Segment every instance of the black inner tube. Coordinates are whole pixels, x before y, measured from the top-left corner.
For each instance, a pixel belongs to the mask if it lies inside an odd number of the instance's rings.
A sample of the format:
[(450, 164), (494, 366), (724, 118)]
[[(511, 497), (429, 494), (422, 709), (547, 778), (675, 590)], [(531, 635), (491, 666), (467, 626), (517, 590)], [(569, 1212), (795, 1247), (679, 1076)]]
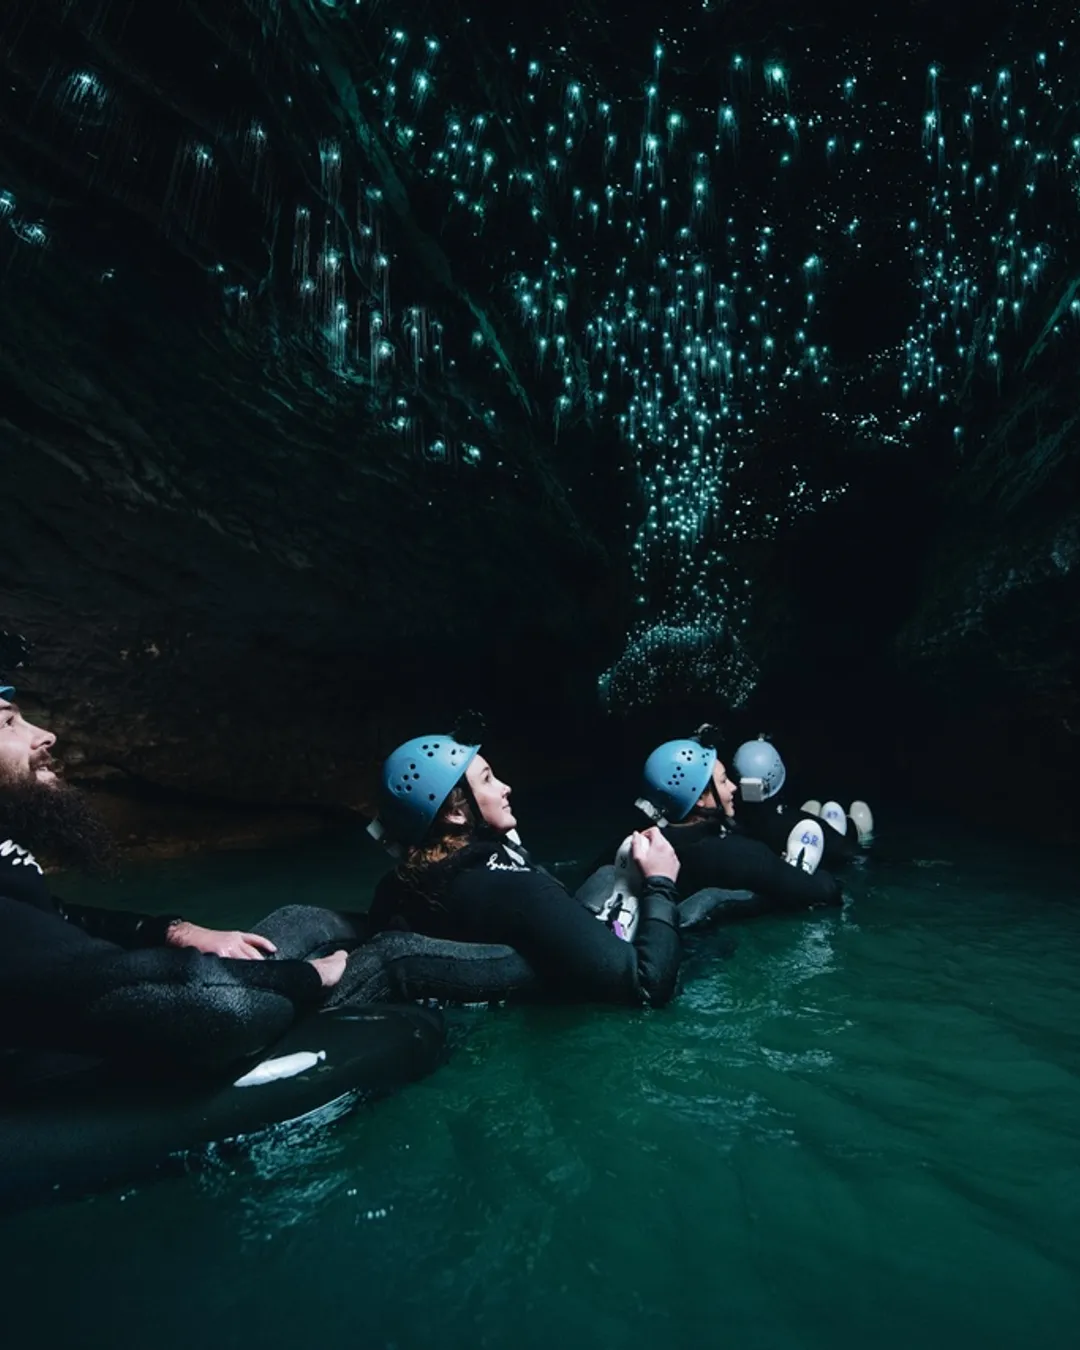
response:
[(0, 1209), (16, 1208), (52, 1197), (70, 1196), (144, 1179), (171, 1162), (216, 1144), (296, 1121), (336, 1101), (348, 1105), (384, 1096), (431, 1072), (442, 1061), (446, 1030), (441, 1014), (427, 1008), (378, 1005), (337, 1009), (315, 1014), (291, 1029), (264, 1058), (278, 1058), (306, 1051), (326, 1056), (293, 1076), (248, 1087), (233, 1086), (243, 1068), (225, 1082), (151, 1071), (136, 1075), (93, 1062), (56, 1058), (33, 1078), (6, 1073), (0, 1115)]

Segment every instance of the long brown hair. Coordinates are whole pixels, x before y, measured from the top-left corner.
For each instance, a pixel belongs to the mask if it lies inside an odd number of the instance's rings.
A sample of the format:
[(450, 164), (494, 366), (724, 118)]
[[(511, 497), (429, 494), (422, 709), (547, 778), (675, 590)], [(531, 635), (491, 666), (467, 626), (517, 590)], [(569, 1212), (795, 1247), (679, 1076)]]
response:
[[(421, 890), (424, 875), (428, 870), (452, 857), (471, 842), (475, 828), (475, 814), (470, 796), (460, 782), (451, 791), (424, 839), (418, 844), (410, 847), (397, 870), (400, 877), (416, 890)], [(451, 822), (448, 818), (456, 812), (461, 812), (465, 817), (465, 823)]]

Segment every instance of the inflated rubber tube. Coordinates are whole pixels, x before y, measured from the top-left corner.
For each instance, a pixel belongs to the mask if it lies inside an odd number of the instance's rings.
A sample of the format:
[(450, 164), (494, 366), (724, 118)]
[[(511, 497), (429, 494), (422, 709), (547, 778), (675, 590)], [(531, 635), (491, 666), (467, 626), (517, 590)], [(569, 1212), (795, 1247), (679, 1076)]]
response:
[(816, 871), (824, 855), (825, 837), (820, 820), (807, 818), (797, 823), (789, 833), (784, 856), (786, 863), (810, 874)]
[(843, 808), (838, 802), (830, 800), (824, 803), (819, 814), (821, 819), (825, 821), (834, 829), (842, 835), (847, 835), (847, 816)]
[(874, 840), (874, 820), (872, 812), (866, 801), (857, 800), (851, 803), (848, 814), (856, 828), (859, 845), (864, 848), (869, 848)]
[[(711, 924), (751, 917), (777, 909), (774, 903), (748, 890), (710, 887), (699, 890), (679, 903), (676, 910), (680, 929), (685, 931), (705, 928)], [(604, 922), (611, 913), (625, 913), (629, 906), (627, 896), (633, 892), (627, 885), (625, 871), (616, 864), (599, 867), (578, 889), (575, 898)], [(633, 898), (635, 919), (637, 899)]]
[(384, 933), (373, 941), (389, 981), (388, 997), (395, 1001), (416, 999), (461, 1005), (500, 1003), (510, 998), (541, 993), (544, 986), (526, 960), (513, 948), (498, 945), (455, 942), (404, 933)]
[(139, 1180), (212, 1145), (256, 1134), (323, 1112), (334, 1119), (357, 1103), (386, 1095), (432, 1071), (442, 1059), (446, 1032), (441, 1014), (420, 1007), (362, 1006), (341, 1008), (313, 1015), (290, 1030), (257, 1064), (242, 1065), (228, 1082), (167, 1076), (124, 1076), (99, 1064), (65, 1058), (33, 1078), (17, 1076), (10, 1061), (0, 1089), (0, 1209), (18, 1208), (50, 1198), (77, 1195)]
[(703, 888), (688, 897), (680, 903), (677, 909), (680, 929), (684, 931), (704, 928), (713, 924), (753, 917), (774, 911), (779, 907), (767, 898), (749, 891), (718, 888)]
[(644, 878), (632, 856), (633, 835), (622, 842), (613, 864), (601, 867), (586, 880), (576, 894), (576, 899), (625, 941), (632, 941), (636, 933)]

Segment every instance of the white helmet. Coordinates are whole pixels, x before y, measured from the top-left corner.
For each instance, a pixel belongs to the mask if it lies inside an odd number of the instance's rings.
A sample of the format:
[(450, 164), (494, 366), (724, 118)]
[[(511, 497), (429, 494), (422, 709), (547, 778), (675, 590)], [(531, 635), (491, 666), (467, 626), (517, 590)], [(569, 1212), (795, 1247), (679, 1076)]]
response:
[(815, 799), (809, 799), (801, 805), (800, 810), (807, 812), (813, 815), (820, 815), (821, 811), (821, 802)]
[(804, 819), (795, 826), (789, 834), (784, 857), (789, 864), (809, 873), (815, 872), (822, 859), (824, 851), (824, 839), (821, 821)]
[(841, 805), (834, 801), (828, 801), (822, 807), (820, 813), (821, 818), (827, 822), (842, 835), (846, 835), (847, 829), (847, 817)]

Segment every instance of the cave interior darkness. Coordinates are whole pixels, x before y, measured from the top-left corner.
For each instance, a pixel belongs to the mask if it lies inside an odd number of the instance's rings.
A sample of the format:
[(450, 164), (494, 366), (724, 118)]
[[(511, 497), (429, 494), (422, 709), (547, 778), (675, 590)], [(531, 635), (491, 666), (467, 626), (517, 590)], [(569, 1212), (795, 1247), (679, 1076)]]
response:
[(1012, 814), (1038, 837), (1076, 838), (1077, 628), (1080, 279), (1080, 24), (1066, 3), (964, 5), (816, 3), (543, 4), (355, 5), (333, 0), (186, 0), (165, 10), (127, 0), (9, 0), (0, 19), (0, 422), (6, 502), (0, 545), (0, 629), (26, 636), (33, 653), (18, 678), (28, 710), (57, 728), (70, 776), (105, 793), (237, 806), (363, 808), (379, 757), (398, 740), (479, 708), (504, 772), (540, 793), (599, 777), (626, 787), (651, 744), (711, 720), (732, 740), (768, 731), (813, 795), (849, 795), (982, 821)]

